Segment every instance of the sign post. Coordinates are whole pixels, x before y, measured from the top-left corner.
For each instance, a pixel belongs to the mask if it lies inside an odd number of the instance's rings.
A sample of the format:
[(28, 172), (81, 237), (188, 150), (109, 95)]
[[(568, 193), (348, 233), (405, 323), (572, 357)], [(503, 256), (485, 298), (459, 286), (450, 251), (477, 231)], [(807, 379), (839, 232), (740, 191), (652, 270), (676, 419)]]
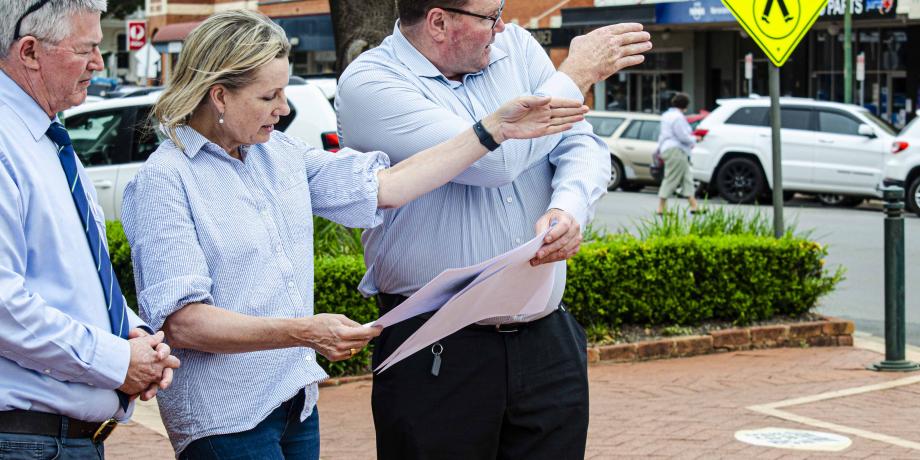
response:
[(747, 53), (744, 58), (745, 68), (744, 67), (745, 78), (747, 81), (748, 96), (753, 94), (753, 53)]
[(755, 41), (771, 62), (769, 74), (769, 85), (771, 102), (770, 119), (772, 130), (772, 169), (773, 187), (772, 192), (774, 211), (774, 234), (778, 239), (785, 233), (783, 219), (782, 162), (781, 147), (781, 116), (779, 99), (780, 87), (780, 68), (815, 22), (826, 5), (828, 0), (722, 0), (745, 31)]
[(859, 84), (859, 105), (864, 107), (864, 92), (865, 70), (865, 52), (860, 52), (856, 58), (856, 79)]
[[(146, 21), (142, 20), (130, 20), (126, 22), (127, 34), (126, 32), (127, 48), (130, 52), (136, 52), (144, 48), (147, 43)], [(146, 75), (149, 64), (149, 53), (147, 53), (147, 57), (144, 69), (144, 74)], [(144, 78), (144, 86), (147, 86), (148, 79)]]

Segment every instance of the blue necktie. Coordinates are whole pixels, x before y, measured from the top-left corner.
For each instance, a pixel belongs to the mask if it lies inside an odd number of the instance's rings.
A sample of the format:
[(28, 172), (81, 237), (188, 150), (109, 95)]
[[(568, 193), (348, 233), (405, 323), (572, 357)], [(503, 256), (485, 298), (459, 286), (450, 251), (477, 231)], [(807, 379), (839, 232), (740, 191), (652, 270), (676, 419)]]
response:
[[(128, 322), (123, 294), (117, 281), (109, 255), (104, 245), (89, 204), (87, 196), (78, 172), (76, 155), (70, 137), (62, 124), (54, 121), (45, 134), (58, 146), (58, 155), (61, 163), (91, 251), (102, 286), (111, 325), (112, 333), (122, 338), (128, 339)], [(129, 400), (126, 395), (119, 391), (118, 396), (123, 408), (127, 410)]]

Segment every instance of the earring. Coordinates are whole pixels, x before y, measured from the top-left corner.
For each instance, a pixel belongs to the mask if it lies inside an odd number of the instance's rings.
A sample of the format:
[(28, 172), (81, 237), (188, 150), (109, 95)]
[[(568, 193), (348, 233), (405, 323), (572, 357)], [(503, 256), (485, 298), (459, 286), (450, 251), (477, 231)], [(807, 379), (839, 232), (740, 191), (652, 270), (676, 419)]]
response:
[(220, 124), (224, 124), (224, 114), (222, 113), (220, 113), (218, 123)]

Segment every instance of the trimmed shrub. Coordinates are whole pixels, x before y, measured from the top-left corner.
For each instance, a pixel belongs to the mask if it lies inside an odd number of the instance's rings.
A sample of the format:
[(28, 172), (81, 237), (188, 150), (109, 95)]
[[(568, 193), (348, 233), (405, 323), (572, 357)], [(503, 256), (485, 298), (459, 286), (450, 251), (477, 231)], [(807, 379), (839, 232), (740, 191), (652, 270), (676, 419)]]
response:
[(106, 221), (106, 233), (110, 256), (113, 265), (114, 271), (126, 300), (129, 307), (136, 313), (138, 312), (134, 275), (131, 260), (131, 250), (120, 221)]
[(623, 323), (653, 325), (690, 325), (713, 319), (745, 324), (779, 315), (799, 316), (813, 308), (820, 296), (829, 292), (842, 278), (842, 268), (831, 274), (822, 269), (827, 250), (816, 243), (788, 236), (780, 239), (746, 235), (728, 235), (706, 238), (691, 235), (643, 240), (626, 235), (617, 235), (586, 244), (577, 255), (568, 261), (568, 276), (564, 301), (582, 324), (603, 323), (616, 327)]

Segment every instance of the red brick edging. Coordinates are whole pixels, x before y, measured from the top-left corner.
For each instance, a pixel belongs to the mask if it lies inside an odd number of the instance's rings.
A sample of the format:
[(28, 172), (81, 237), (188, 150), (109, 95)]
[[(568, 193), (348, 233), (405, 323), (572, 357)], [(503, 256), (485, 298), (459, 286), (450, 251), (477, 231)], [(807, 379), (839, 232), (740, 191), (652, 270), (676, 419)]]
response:
[(684, 336), (644, 342), (589, 347), (587, 351), (589, 364), (601, 361), (626, 362), (693, 356), (728, 351), (770, 348), (816, 346), (853, 346), (854, 322), (827, 317), (821, 321), (798, 323), (783, 325), (757, 326), (714, 331), (705, 336)]
[[(853, 346), (854, 322), (828, 317), (821, 321), (797, 323), (785, 325), (756, 326), (713, 331), (705, 336), (684, 336), (644, 342), (599, 346), (588, 346), (587, 351), (588, 363), (594, 363), (602, 361), (627, 362), (694, 356), (729, 351), (771, 348), (817, 346)], [(328, 379), (319, 383), (320, 387), (336, 386), (359, 381), (368, 381), (372, 379), (372, 374), (356, 375)]]

